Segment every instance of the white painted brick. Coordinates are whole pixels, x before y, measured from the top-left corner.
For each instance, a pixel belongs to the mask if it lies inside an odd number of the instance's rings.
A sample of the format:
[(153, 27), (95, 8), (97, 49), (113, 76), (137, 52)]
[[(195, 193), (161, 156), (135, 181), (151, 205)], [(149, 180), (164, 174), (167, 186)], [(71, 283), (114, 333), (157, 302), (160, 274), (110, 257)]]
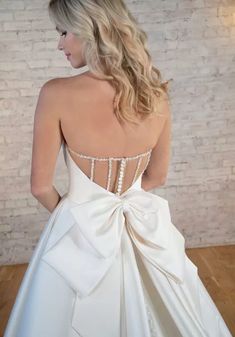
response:
[(45, 68), (49, 66), (49, 61), (47, 60), (38, 60), (40, 61), (34, 60), (29, 60), (27, 61), (29, 68)]
[(24, 1), (18, 0), (1, 0), (0, 5), (0, 9), (10, 9), (14, 10), (19, 9), (24, 9), (25, 5), (24, 6)]
[(21, 31), (23, 32), (18, 32), (18, 39), (21, 41), (35, 41), (42, 40), (48, 37), (45, 37), (45, 32), (41, 31)]
[(48, 2), (46, 1), (36, 0), (32, 1), (30, 0), (26, 0), (28, 1), (24, 1), (25, 8), (26, 10), (37, 9), (42, 10), (47, 8), (48, 4)]
[(19, 97), (19, 91), (15, 90), (0, 90), (0, 99), (11, 98), (15, 98)]
[(36, 214), (37, 212), (37, 208), (35, 207), (28, 207), (22, 208), (24, 207), (19, 207), (18, 209), (14, 209), (13, 212), (13, 216), (23, 215), (32, 214)]
[(11, 238), (15, 239), (19, 239), (24, 238), (25, 234), (21, 232), (15, 232), (11, 233)]
[(1, 11), (0, 14), (0, 22), (9, 21), (13, 20), (13, 13), (9, 11)]
[(190, 1), (186, 0), (180, 0), (178, 3), (178, 7), (181, 8), (200, 8), (205, 7), (204, 4), (204, 0), (192, 0)]
[(9, 31), (2, 33), (0, 35), (0, 42), (6, 41), (8, 44), (9, 46), (10, 44), (9, 42), (18, 40), (17, 39), (17, 32), (7, 32)]
[(29, 206), (34, 206), (38, 205), (38, 200), (34, 198), (30, 198), (32, 199), (28, 199), (27, 202)]
[(212, 16), (212, 18), (216, 17), (218, 13), (218, 9), (217, 7), (211, 8), (207, 8), (203, 7), (205, 8), (199, 8), (194, 10), (192, 16), (194, 18), (200, 18), (200, 21), (202, 18), (206, 18), (207, 20), (211, 18)]
[(30, 30), (31, 28), (31, 22), (27, 21), (14, 21), (12, 22), (4, 22), (3, 25), (3, 30), (6, 31), (11, 31), (26, 30)]
[(15, 201), (11, 200), (6, 200), (5, 203), (5, 207), (7, 208), (11, 208), (15, 207)]
[(6, 86), (9, 88), (15, 89), (16, 88), (32, 88), (33, 84), (33, 82), (31, 81), (10, 80), (7, 80), (6, 82)]
[(21, 199), (23, 200), (17, 200), (16, 202), (16, 206), (19, 207), (23, 207), (27, 206), (27, 200), (25, 199)]
[(20, 89), (20, 96), (23, 97), (35, 97), (38, 93), (38, 89), (30, 89), (32, 90), (24, 89)]
[(228, 16), (232, 14), (233, 12), (234, 14), (235, 7), (235, 3), (234, 6), (219, 6), (218, 9), (218, 15), (221, 16)]
[(28, 10), (26, 9), (22, 11), (15, 11), (14, 13), (14, 17), (16, 21), (23, 21), (34, 20), (38, 20), (43, 19), (48, 15), (46, 11), (39, 10), (41, 11), (35, 10)]
[(49, 21), (45, 19), (43, 20), (32, 21), (32, 29), (43, 31), (50, 30), (54, 28), (54, 25)]
[(25, 62), (17, 62), (17, 61), (13, 63), (7, 62), (0, 62), (0, 71), (12, 71), (25, 69), (27, 67)]
[(40, 50), (44, 50), (45, 52), (45, 48), (48, 52), (51, 49), (55, 51), (57, 48), (57, 44), (55, 40), (51, 41), (47, 41), (49, 42), (41, 41), (43, 42), (37, 42), (33, 43), (33, 50), (37, 51)]
[[(157, 10), (156, 9), (156, 5), (155, 1), (148, 1), (147, 6), (145, 1), (134, 1), (134, 3), (130, 3), (128, 7), (130, 8), (130, 10), (136, 14), (139, 13), (141, 14), (146, 13), (148, 14), (149, 12)], [(158, 9), (171, 10), (175, 10), (177, 7), (177, 2), (175, 1), (168, 2), (166, 1), (159, 1), (157, 5)]]
[(0, 83), (0, 90), (5, 90), (7, 87), (7, 85), (5, 81), (1, 80)]
[(19, 176), (24, 176), (28, 177), (30, 173), (28, 167), (27, 169), (23, 169), (19, 170)]
[(7, 224), (0, 224), (0, 232), (9, 232), (11, 230), (11, 226)]
[[(9, 60), (10, 56), (13, 60), (21, 61), (23, 61), (26, 59), (25, 54), (27, 52), (31, 52), (32, 48), (32, 42), (24, 42), (20, 41), (8, 46), (8, 52), (1, 56), (1, 61), (5, 60), (7, 57)], [(6, 47), (6, 44), (5, 45)]]

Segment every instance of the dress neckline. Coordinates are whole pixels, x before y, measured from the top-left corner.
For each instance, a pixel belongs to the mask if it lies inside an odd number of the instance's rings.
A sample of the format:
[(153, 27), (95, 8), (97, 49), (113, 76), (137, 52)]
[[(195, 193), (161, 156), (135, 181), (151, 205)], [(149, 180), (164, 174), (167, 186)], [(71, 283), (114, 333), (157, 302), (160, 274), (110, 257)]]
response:
[(115, 156), (114, 157), (110, 156), (106, 157), (92, 156), (86, 155), (86, 154), (75, 151), (68, 146), (66, 142), (65, 145), (68, 151), (75, 154), (75, 155), (86, 159), (90, 159), (103, 161), (114, 160), (132, 160), (137, 159), (141, 157), (145, 156), (151, 153), (153, 149), (151, 148), (148, 150), (144, 152), (142, 152), (136, 155), (130, 156), (125, 156), (121, 157)]

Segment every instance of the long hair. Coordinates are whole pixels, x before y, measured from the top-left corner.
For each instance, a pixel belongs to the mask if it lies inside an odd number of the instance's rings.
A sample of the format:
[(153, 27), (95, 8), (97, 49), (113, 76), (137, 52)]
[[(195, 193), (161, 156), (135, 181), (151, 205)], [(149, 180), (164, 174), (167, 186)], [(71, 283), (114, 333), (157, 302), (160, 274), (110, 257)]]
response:
[(122, 0), (50, 0), (48, 7), (49, 15), (59, 29), (71, 32), (83, 40), (84, 42), (83, 56), (90, 71), (100, 78), (108, 80), (115, 90), (114, 111), (119, 121), (127, 120), (136, 124), (136, 118), (132, 117), (138, 117), (142, 120), (152, 114), (162, 115), (159, 109), (161, 99), (166, 99), (169, 97), (168, 90), (168, 81), (163, 83), (160, 71), (153, 66), (151, 56), (147, 49), (147, 35), (139, 26), (137, 21), (127, 8)]

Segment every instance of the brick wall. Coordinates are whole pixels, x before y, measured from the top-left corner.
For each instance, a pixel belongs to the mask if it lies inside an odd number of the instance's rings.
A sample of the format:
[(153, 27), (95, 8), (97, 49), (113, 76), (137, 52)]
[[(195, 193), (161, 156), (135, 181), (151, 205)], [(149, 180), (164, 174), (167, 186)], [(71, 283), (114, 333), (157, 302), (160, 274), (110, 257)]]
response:
[[(234, 96), (235, 82), (235, 2), (230, 0), (182, 0), (162, 1), (158, 0), (134, 1), (128, 0), (128, 4), (149, 36), (149, 47), (155, 64), (160, 70), (164, 79), (174, 78), (170, 88), (172, 117), (172, 156), (166, 185), (154, 192), (168, 199), (173, 222), (185, 236), (187, 247), (230, 244), (235, 242), (234, 224), (235, 214), (235, 113), (235, 100)], [(1, 113), (0, 132), (0, 245), (0, 264), (24, 263), (28, 261), (50, 214), (30, 193), (30, 173), (33, 118), (39, 91), (43, 83), (54, 77), (74, 75), (78, 71), (73, 69), (57, 49), (58, 35), (49, 19), (47, 11), (47, 0), (0, 0), (0, 44), (1, 48), (0, 61), (0, 109)], [(55, 184), (61, 195), (67, 190), (67, 174), (61, 151), (57, 164)]]

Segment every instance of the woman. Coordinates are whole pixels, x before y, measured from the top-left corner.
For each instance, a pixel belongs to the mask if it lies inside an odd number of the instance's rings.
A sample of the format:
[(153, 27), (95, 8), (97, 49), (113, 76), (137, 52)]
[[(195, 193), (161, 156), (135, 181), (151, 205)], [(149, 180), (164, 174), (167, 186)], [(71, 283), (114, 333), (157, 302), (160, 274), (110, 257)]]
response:
[[(53, 79), (44, 84), (40, 92), (35, 114), (31, 182), (32, 194), (52, 213), (46, 225), (31, 259), (18, 293), (4, 337), (154, 337), (158, 336), (217, 337), (231, 336), (219, 312), (198, 276), (197, 268), (185, 254), (184, 237), (172, 223), (167, 200), (147, 191), (165, 183), (169, 162), (171, 121), (167, 88), (167, 83), (161, 83), (160, 72), (152, 65), (151, 58), (146, 48), (146, 36), (121, 0), (50, 0), (49, 12), (61, 36), (58, 48), (66, 55), (72, 67), (86, 70), (81, 74), (66, 78)], [(52, 184), (56, 160), (62, 144), (69, 175), (69, 191), (61, 197)]]

